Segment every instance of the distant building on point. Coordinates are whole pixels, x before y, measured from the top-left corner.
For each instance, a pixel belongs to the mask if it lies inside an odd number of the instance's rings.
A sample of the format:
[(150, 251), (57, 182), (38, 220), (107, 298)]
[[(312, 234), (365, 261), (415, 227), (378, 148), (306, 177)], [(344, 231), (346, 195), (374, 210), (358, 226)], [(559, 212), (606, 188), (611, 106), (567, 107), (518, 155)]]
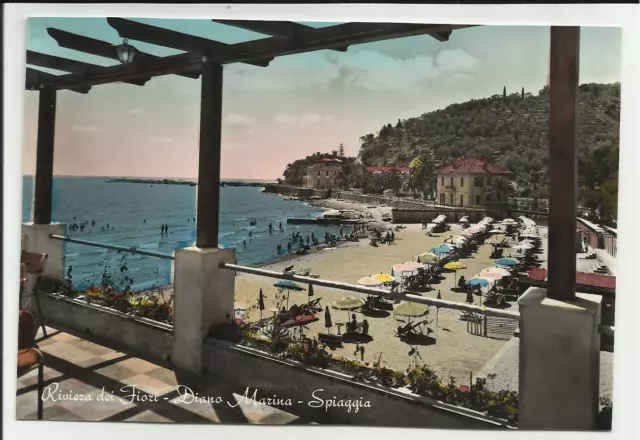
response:
[(480, 205), (495, 202), (507, 202), (507, 200), (491, 200), (491, 196), (485, 193), (485, 188), (490, 185), (493, 178), (498, 176), (509, 177), (511, 173), (505, 168), (499, 165), (490, 164), (477, 158), (465, 158), (459, 160), (452, 164), (441, 166), (437, 175), (437, 200), (440, 204), (457, 206)]
[(342, 169), (344, 164), (343, 161), (335, 158), (324, 158), (318, 160), (313, 164), (307, 167), (307, 175), (303, 177), (303, 186), (307, 188), (320, 189), (328, 189), (339, 188), (342, 184)]

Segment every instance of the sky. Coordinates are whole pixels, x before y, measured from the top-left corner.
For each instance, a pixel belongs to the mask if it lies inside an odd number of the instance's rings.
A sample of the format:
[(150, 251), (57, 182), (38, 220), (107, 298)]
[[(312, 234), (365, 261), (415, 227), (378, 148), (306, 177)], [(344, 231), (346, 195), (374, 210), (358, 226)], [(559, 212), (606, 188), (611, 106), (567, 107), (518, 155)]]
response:
[[(501, 93), (505, 85), (508, 93), (524, 91), (536, 94), (546, 84), (549, 52), (549, 27), (484, 26), (453, 31), (448, 42), (439, 42), (429, 36), (418, 36), (350, 46), (347, 52), (320, 51), (277, 58), (266, 68), (237, 63), (224, 67), (221, 177), (273, 180), (281, 176), (287, 164), (315, 152), (329, 152), (344, 144), (346, 155), (357, 155), (361, 136), (376, 132), (385, 124), (443, 108), (451, 104)], [(63, 90), (58, 93), (56, 122), (54, 175), (196, 178), (198, 170), (200, 80), (172, 75), (154, 78), (143, 87), (120, 83), (96, 86), (86, 95)], [(115, 65), (116, 61), (61, 48), (45, 31), (48, 26), (118, 44), (123, 42), (103, 18), (49, 18), (29, 18), (27, 29), (27, 49), (104, 66)], [(621, 28), (581, 28), (580, 83), (609, 83), (620, 81), (621, 57)], [(268, 36), (204, 20), (152, 19), (133, 20), (231, 44), (264, 38)], [(35, 173), (38, 93), (25, 90), (25, 112), (23, 173)], [(179, 51), (131, 40), (130, 44), (142, 51), (160, 56), (175, 55)], [(332, 23), (303, 23), (322, 28)], [(35, 67), (53, 74), (64, 73)]]

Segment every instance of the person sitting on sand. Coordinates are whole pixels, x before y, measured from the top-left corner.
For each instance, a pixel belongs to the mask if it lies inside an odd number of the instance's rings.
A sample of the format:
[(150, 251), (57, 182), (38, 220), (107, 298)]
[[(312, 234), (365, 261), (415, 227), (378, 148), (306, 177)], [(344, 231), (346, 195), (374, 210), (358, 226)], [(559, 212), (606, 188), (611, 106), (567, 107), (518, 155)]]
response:
[(465, 289), (466, 284), (466, 280), (464, 276), (460, 276), (460, 277), (457, 284), (458, 288), (464, 291)]

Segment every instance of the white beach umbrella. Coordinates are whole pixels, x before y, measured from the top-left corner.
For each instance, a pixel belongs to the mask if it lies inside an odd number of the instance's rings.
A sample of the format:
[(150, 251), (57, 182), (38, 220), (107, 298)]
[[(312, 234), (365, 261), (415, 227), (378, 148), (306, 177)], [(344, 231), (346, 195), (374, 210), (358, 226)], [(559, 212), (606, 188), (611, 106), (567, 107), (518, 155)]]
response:
[(480, 273), (480, 275), (488, 273), (493, 273), (500, 274), (504, 276), (509, 276), (512, 274), (507, 270), (502, 268), (496, 267), (488, 267), (490, 268), (483, 269)]

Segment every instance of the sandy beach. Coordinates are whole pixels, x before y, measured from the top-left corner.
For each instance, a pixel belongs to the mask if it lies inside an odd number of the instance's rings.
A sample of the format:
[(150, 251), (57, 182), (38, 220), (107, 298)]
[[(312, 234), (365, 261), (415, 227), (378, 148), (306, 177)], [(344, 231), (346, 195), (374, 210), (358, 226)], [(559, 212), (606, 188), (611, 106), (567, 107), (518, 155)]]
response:
[[(339, 248), (323, 250), (313, 254), (264, 266), (265, 269), (281, 271), (287, 266), (294, 265), (296, 269), (310, 269), (312, 273), (324, 279), (353, 283), (362, 277), (378, 273), (389, 273), (391, 265), (414, 259), (416, 255), (429, 251), (432, 247), (440, 244), (447, 238), (460, 232), (460, 227), (453, 224), (450, 232), (431, 237), (427, 236), (419, 225), (407, 225), (406, 229), (396, 232), (395, 244), (371, 247), (368, 240), (343, 245)], [(467, 332), (466, 322), (459, 320), (459, 311), (439, 309), (437, 324), (435, 319), (436, 309), (432, 307), (429, 315), (431, 336), (436, 341), (428, 345), (416, 346), (422, 359), (417, 362), (427, 364), (443, 378), (454, 376), (459, 383), (468, 383), (470, 371), (475, 377), (507, 341), (472, 335)], [(382, 352), (382, 364), (390, 368), (403, 370), (410, 366), (412, 358), (408, 353), (411, 347), (393, 334), (400, 323), (392, 315), (382, 318), (366, 317), (357, 312), (358, 322), (365, 318), (369, 321), (369, 332), (374, 341), (365, 344), (364, 361), (375, 363)], [(277, 303), (278, 290), (273, 285), (274, 279), (239, 273), (236, 279), (235, 299), (238, 306), (252, 307), (246, 317), (250, 320), (258, 319), (260, 315), (256, 308), (259, 291), (262, 287), (265, 297), (265, 310), (263, 316), (268, 316)], [(494, 264), (490, 258), (491, 245), (482, 245), (473, 258), (461, 260), (467, 267), (455, 275), (469, 277)], [(422, 295), (436, 298), (439, 290), (443, 299), (464, 302), (467, 295), (450, 290), (454, 285), (454, 273), (444, 273), (445, 279)], [(314, 286), (314, 298), (322, 298), (321, 303), (323, 307), (349, 293)], [(342, 209), (365, 209), (378, 218), (391, 208), (379, 207), (368, 210), (365, 206), (335, 201), (325, 202), (324, 206)], [(318, 321), (310, 325), (304, 332), (308, 337), (317, 337), (318, 332), (324, 332), (324, 314), (320, 312)], [(335, 349), (335, 354), (354, 359), (360, 359), (360, 354), (354, 355), (356, 344), (345, 343), (343, 348)], [(334, 326), (331, 331), (337, 333), (336, 322), (346, 322), (350, 314), (346, 311), (331, 309)], [(306, 292), (290, 292), (289, 305), (306, 303), (308, 299)]]

